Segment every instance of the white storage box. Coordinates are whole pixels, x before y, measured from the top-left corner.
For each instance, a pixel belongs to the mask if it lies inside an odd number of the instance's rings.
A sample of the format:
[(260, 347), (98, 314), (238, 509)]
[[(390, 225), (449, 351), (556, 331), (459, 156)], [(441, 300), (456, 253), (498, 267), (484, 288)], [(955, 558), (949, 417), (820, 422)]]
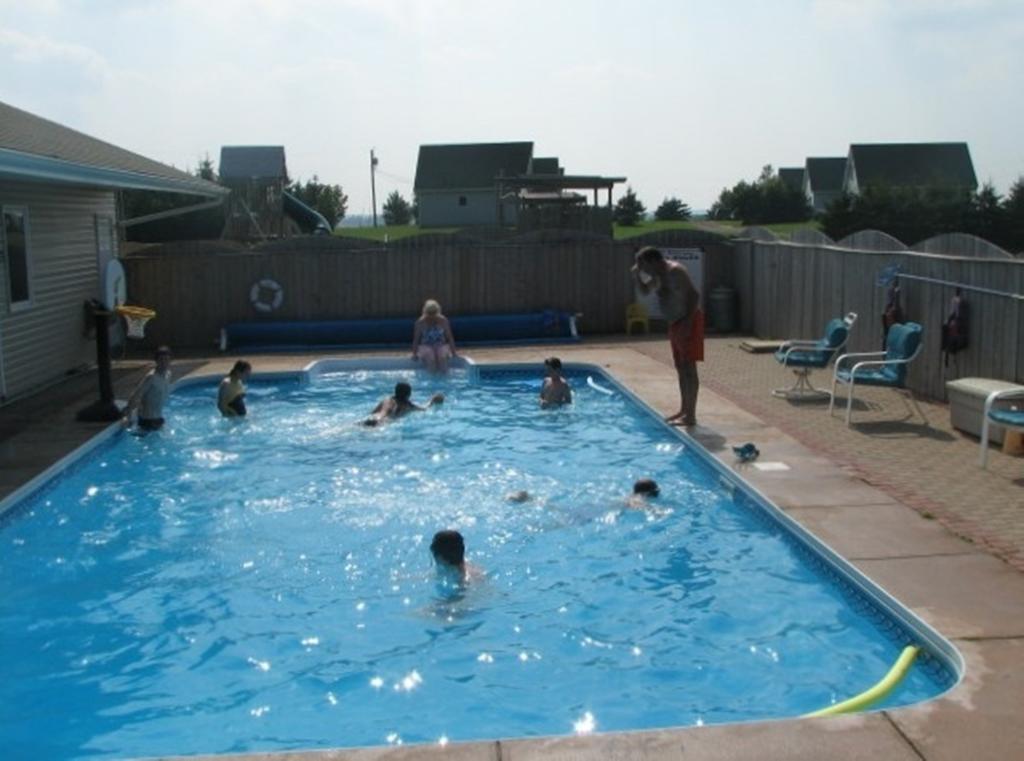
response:
[[(950, 407), (952, 426), (980, 438), (985, 400), (991, 392), (1022, 388), (1017, 384), (998, 380), (982, 378), (964, 378), (947, 382), (946, 386)], [(1003, 441), (1005, 429), (992, 423), (989, 429), (989, 441), (1001, 445)]]

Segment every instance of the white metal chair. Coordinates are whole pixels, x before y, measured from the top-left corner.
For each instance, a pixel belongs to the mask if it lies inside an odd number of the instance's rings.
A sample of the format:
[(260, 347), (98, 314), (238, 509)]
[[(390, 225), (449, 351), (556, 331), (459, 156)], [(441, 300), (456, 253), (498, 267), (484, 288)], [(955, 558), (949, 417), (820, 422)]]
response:
[[(996, 424), (1005, 428), (1007, 432), (1012, 431), (1024, 431), (1024, 387), (991, 392), (986, 399), (983, 412), (983, 418), (980, 447), (979, 462), (982, 468), (987, 468), (987, 459), (990, 424)], [(1020, 400), (1008, 407), (995, 407), (996, 402)]]
[[(837, 384), (849, 386), (845, 419), (847, 426), (850, 426), (854, 388), (855, 384), (886, 387), (904, 391), (908, 364), (917, 357), (922, 348), (922, 327), (915, 322), (891, 325), (886, 340), (886, 352), (853, 353), (840, 356), (835, 363), (829, 411), (831, 416), (834, 407)], [(908, 392), (909, 397), (918, 413), (927, 425), (927, 420), (913, 396)], [(863, 359), (869, 357), (878, 357), (878, 359)]]

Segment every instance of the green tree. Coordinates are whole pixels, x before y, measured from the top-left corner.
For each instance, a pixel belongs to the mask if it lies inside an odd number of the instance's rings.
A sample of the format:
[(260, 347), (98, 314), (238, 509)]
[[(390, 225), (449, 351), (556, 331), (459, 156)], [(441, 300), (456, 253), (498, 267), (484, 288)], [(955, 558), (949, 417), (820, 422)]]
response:
[(1005, 213), (1001, 198), (991, 183), (984, 183), (982, 188), (971, 198), (968, 210), (965, 231), (998, 244), (1003, 236), (1005, 226), (1004, 221)]
[(397, 191), (393, 191), (387, 198), (383, 206), (383, 217), (386, 225), (406, 225), (410, 224), (412, 217), (412, 208), (408, 201)]
[(665, 198), (661, 204), (655, 211), (654, 218), (659, 221), (685, 221), (690, 219), (691, 215), (691, 210), (689, 206), (676, 197)]
[(613, 218), (616, 224), (627, 226), (634, 226), (644, 219), (646, 212), (644, 205), (642, 204), (631, 187), (627, 187), (627, 192), (616, 203), (613, 212)]
[(1001, 231), (997, 242), (1008, 251), (1024, 255), (1024, 177), (1019, 177), (1011, 187), (1006, 197), (1001, 204)]
[(218, 181), (209, 154), (207, 154), (200, 161), (194, 174), (202, 179), (213, 182)]
[(723, 189), (709, 211), (709, 218), (719, 220), (740, 220), (746, 225), (805, 221), (812, 216), (813, 210), (801, 189), (788, 186), (777, 175), (771, 165), (765, 165), (756, 181), (752, 183), (742, 180), (731, 188)]
[(320, 213), (327, 219), (333, 229), (344, 217), (346, 213), (348, 198), (340, 185), (334, 184), (320, 183), (318, 176), (314, 174), (313, 178), (305, 183), (298, 179), (286, 189), (300, 200)]

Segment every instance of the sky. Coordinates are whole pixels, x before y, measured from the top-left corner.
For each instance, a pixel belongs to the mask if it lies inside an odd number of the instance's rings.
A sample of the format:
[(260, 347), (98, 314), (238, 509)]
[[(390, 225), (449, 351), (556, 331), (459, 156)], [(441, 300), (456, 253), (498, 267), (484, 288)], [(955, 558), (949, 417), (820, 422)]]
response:
[(532, 140), (535, 156), (557, 156), (568, 173), (624, 176), (650, 211), (668, 196), (705, 210), (725, 187), (757, 177), (763, 165), (801, 166), (807, 156), (845, 156), (851, 142), (967, 141), (979, 179), (1003, 194), (1024, 171), (1024, 8), (1023, 0), (631, 0), (165, 0), (0, 0), (0, 100), (148, 157), (192, 171), (207, 154), (217, 165), (221, 145), (284, 145), (290, 177), (340, 184), (349, 198), (348, 214), (371, 213), (369, 150), (378, 155), (377, 204), (395, 189), (409, 200), (420, 144)]

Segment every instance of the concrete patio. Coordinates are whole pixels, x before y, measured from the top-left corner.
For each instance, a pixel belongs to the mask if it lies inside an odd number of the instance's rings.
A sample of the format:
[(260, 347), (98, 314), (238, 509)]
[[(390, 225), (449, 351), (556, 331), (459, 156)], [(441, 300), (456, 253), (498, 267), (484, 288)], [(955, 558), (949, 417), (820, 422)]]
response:
[[(976, 466), (978, 441), (949, 428), (947, 406), (922, 402), (929, 426), (914, 418), (898, 395), (884, 390), (859, 391), (854, 427), (847, 428), (838, 414), (830, 419), (825, 403), (797, 403), (771, 397), (770, 389), (791, 384), (791, 377), (768, 356), (739, 351), (741, 338), (729, 337), (708, 340), (695, 438), (787, 512), (956, 644), (967, 663), (965, 679), (946, 696), (919, 706), (838, 718), (797, 720), (575, 737), (281, 754), (254, 754), (246, 758), (329, 759), (647, 759), (1001, 759), (1024, 758), (1024, 729), (1018, 717), (1024, 701), (1024, 460), (993, 451), (988, 472)], [(74, 422), (74, 413), (95, 397), (95, 377), (87, 374), (0, 410), (0, 498), (16, 489), (103, 428)], [(554, 352), (566, 360), (599, 364), (661, 414), (675, 412), (678, 402), (675, 375), (664, 338), (630, 339), (619, 337), (570, 346), (467, 350), (477, 362), (537, 361)], [(734, 463), (730, 445), (756, 441), (764, 460), (785, 462), (790, 470), (769, 473)], [(225, 372), (235, 357), (178, 357), (175, 373)], [(310, 362), (313, 354), (248, 357), (257, 371), (296, 369)], [(123, 398), (141, 375), (146, 362), (124, 362), (117, 367), (116, 389)]]

